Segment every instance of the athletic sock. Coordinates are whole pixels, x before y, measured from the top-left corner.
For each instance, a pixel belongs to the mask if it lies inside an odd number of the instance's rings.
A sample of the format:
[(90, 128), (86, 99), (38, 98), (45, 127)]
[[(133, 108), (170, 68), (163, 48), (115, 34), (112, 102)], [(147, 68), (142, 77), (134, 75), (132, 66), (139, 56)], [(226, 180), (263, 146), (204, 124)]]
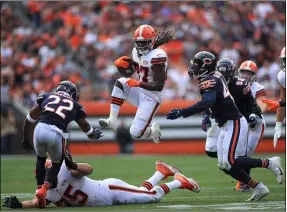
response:
[(124, 102), (125, 96), (123, 90), (115, 86), (114, 87), (111, 96), (111, 100), (110, 117), (112, 119), (117, 119), (120, 108)]
[(180, 189), (181, 185), (182, 185), (180, 181), (179, 180), (175, 180), (167, 183), (165, 183), (167, 187), (168, 185), (169, 190), (172, 191), (170, 190)]
[(150, 190), (155, 186), (159, 184), (160, 181), (164, 179), (165, 176), (160, 172), (158, 171), (156, 171), (152, 177), (151, 177), (147, 180), (142, 183), (140, 187), (141, 189)]
[(225, 173), (229, 174), (231, 176), (235, 179), (247, 185), (251, 179), (251, 177), (242, 169), (240, 170), (235, 167), (232, 167), (229, 171), (225, 171)]
[(37, 189), (41, 188), (44, 182), (46, 174), (46, 171), (45, 164), (47, 156), (45, 157), (43, 157), (37, 156), (36, 166), (36, 170), (35, 170), (37, 185)]
[(236, 166), (239, 169), (243, 169), (247, 168), (251, 169), (252, 168), (268, 168), (269, 164), (269, 160), (267, 159), (257, 159), (246, 157), (239, 157), (235, 160), (234, 167)]

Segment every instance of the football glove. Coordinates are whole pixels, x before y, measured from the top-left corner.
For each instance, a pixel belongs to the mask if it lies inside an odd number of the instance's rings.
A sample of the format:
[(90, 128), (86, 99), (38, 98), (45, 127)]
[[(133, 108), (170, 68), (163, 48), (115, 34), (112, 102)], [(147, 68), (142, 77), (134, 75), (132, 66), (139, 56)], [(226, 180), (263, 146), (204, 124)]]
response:
[(207, 132), (207, 130), (211, 127), (211, 123), (210, 118), (208, 115), (204, 115), (202, 121), (202, 127), (203, 131)]
[(33, 150), (34, 152), (34, 147), (32, 145), (29, 141), (24, 139), (21, 144), (21, 148), (22, 148), (26, 151)]
[(67, 149), (65, 152), (65, 163), (67, 167), (73, 170), (77, 170), (77, 163), (74, 161), (73, 160), (71, 155), (68, 151)]
[(129, 87), (140, 87), (140, 82), (134, 79), (130, 78), (129, 78), (126, 83)]
[(18, 208), (22, 208), (22, 203), (20, 202), (19, 201), (16, 196), (6, 196), (3, 201), (3, 202), (2, 206), (14, 209)]
[(123, 56), (119, 58), (115, 61), (115, 66), (118, 67), (127, 69), (128, 67), (129, 69), (130, 63), (128, 61), (131, 59), (127, 56)]
[(176, 119), (182, 116), (183, 110), (181, 109), (174, 109), (172, 110), (167, 114), (166, 118), (172, 120)]
[(102, 132), (99, 128), (95, 128), (92, 133), (88, 136), (90, 139), (98, 139), (102, 137), (103, 137)]
[(268, 110), (269, 111), (275, 109), (276, 109), (281, 106), (280, 105), (278, 102), (266, 99), (263, 99), (262, 102), (268, 105), (267, 111)]
[(257, 123), (256, 115), (254, 114), (250, 114), (249, 119), (249, 126), (251, 129), (255, 128), (255, 127)]
[(275, 132), (274, 135), (273, 144), (274, 148), (276, 148), (278, 139), (279, 138), (281, 137), (282, 126), (282, 122), (276, 122), (275, 129), (274, 128)]

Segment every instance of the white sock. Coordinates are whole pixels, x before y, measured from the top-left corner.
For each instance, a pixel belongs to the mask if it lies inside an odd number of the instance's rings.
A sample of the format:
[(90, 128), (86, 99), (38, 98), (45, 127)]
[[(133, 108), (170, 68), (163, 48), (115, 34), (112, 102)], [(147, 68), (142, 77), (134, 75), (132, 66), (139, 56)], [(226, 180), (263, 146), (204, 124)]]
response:
[(114, 87), (111, 96), (111, 100), (110, 117), (112, 119), (117, 120), (118, 114), (119, 114), (120, 108), (123, 103), (125, 99), (125, 95), (123, 91), (119, 88), (118, 87)]
[(156, 171), (152, 177), (151, 177), (147, 180), (142, 183), (140, 188), (144, 190), (151, 190), (154, 186), (158, 185), (160, 181), (164, 179), (165, 176), (160, 172), (158, 171)]
[(181, 185), (181, 182), (179, 180), (175, 180), (167, 183), (165, 183), (168, 187), (170, 190), (171, 192), (171, 190), (180, 189)]

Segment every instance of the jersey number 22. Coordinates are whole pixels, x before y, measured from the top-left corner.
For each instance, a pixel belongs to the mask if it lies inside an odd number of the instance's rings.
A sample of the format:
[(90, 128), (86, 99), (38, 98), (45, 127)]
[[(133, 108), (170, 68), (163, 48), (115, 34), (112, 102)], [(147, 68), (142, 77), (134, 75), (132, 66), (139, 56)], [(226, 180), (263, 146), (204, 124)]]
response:
[[(58, 96), (54, 95), (50, 95), (48, 99), (53, 98), (54, 100), (50, 102), (44, 107), (44, 111), (47, 111), (54, 112), (58, 115), (64, 119), (65, 119), (66, 115), (63, 112), (63, 110), (70, 111), (73, 109), (74, 104), (72, 100), (66, 99), (62, 99)], [(61, 101), (65, 103), (68, 103), (68, 106), (59, 106), (55, 109), (48, 106), (50, 105), (59, 104), (60, 100)]]

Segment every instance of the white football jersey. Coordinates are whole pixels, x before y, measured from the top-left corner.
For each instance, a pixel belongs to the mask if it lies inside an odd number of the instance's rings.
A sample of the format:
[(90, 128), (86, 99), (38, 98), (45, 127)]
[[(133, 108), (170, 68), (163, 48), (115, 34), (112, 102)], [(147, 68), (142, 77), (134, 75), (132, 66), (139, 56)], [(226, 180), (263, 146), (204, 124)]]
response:
[[(132, 52), (133, 59), (139, 66), (137, 71), (139, 78), (140, 82), (152, 82), (154, 81), (151, 67), (152, 67), (153, 64), (160, 64), (164, 63), (165, 65), (165, 71), (167, 71), (167, 64), (168, 57), (166, 53), (166, 52), (161, 49), (157, 48), (152, 50), (145, 55), (139, 56), (141, 57), (138, 56), (136, 48), (134, 48)], [(157, 101), (161, 103), (162, 101), (162, 92), (154, 91), (149, 91), (145, 89), (141, 88), (143, 92), (153, 98)]]
[(278, 74), (277, 77), (278, 83), (284, 88), (286, 88), (286, 72), (281, 70)]
[(57, 187), (53, 189), (48, 189), (46, 199), (51, 202), (55, 203), (59, 201), (63, 198), (70, 204), (74, 206), (87, 206), (108, 205), (112, 205), (112, 201), (109, 195), (109, 190), (108, 186), (101, 183), (101, 181), (96, 181), (91, 179), (87, 177), (76, 178), (72, 176), (70, 171), (66, 168), (65, 162), (63, 162), (58, 177)]
[(266, 94), (266, 92), (265, 87), (257, 82), (253, 82), (251, 86), (251, 90), (252, 94), (255, 99), (261, 96), (265, 96)]

